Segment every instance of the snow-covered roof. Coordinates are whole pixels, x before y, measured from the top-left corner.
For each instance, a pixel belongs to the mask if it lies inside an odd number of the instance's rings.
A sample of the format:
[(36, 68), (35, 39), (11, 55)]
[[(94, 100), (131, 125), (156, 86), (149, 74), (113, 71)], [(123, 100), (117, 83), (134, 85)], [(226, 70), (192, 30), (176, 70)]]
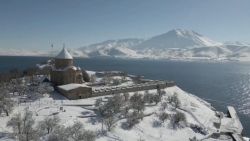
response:
[(72, 90), (80, 87), (90, 87), (84, 84), (70, 83), (71, 84), (61, 85), (57, 87), (66, 91)]
[(59, 59), (73, 59), (73, 58), (67, 50), (66, 48), (63, 48), (61, 52), (54, 58)]

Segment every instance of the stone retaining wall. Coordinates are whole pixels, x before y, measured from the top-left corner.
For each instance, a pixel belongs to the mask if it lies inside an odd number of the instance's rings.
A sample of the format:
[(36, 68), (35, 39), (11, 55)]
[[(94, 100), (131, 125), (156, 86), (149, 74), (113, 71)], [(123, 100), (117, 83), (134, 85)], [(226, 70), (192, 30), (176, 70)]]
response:
[(128, 86), (124, 86), (114, 87), (114, 86), (103, 88), (93, 89), (92, 91), (92, 95), (93, 97), (98, 96), (108, 95), (122, 93), (132, 92), (141, 91), (157, 89), (163, 89), (167, 87), (171, 87), (176, 85), (175, 84), (174, 82), (160, 81), (154, 81), (150, 82), (139, 84), (132, 85)]

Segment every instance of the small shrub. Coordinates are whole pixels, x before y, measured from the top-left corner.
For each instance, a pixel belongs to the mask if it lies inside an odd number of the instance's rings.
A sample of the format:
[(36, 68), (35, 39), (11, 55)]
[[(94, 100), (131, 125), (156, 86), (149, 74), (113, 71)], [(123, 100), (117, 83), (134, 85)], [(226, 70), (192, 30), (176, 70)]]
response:
[(174, 129), (178, 127), (184, 127), (186, 123), (186, 118), (185, 114), (181, 113), (182, 112), (178, 112), (172, 116), (171, 119), (171, 123)]
[(154, 104), (158, 104), (161, 100), (161, 97), (158, 95), (153, 95), (153, 101), (156, 103)]
[(189, 141), (197, 141), (199, 140), (195, 137), (191, 138), (189, 138)]
[(143, 98), (144, 102), (147, 103), (152, 104), (154, 102), (154, 98), (153, 95), (147, 92), (145, 92), (145, 94)]
[(164, 112), (160, 113), (158, 116), (159, 120), (163, 123), (169, 118), (169, 114), (168, 114)]
[(129, 115), (127, 119), (127, 120), (126, 124), (127, 122), (127, 127), (130, 128), (132, 128), (134, 125), (139, 123), (139, 121), (142, 117), (141, 113), (139, 113), (135, 111)]
[(165, 110), (167, 108), (168, 104), (167, 102), (162, 102), (161, 107), (162, 110)]
[(99, 99), (96, 99), (95, 103), (95, 107), (100, 107), (102, 103), (102, 98), (97, 98)]
[(175, 109), (180, 107), (180, 103), (181, 104), (179, 99), (178, 98), (177, 93), (174, 93), (174, 95), (168, 97), (168, 102), (173, 105), (173, 106)]

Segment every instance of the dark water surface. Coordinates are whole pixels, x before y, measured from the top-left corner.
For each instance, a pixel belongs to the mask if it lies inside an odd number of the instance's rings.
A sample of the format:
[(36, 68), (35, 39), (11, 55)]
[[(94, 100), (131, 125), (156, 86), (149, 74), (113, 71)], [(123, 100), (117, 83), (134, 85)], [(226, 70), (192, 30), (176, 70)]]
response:
[[(250, 137), (250, 63), (228, 62), (188, 62), (166, 61), (144, 60), (127, 60), (123, 59), (101, 58), (97, 58), (83, 59), (77, 58), (74, 65), (82, 67), (88, 70), (102, 71), (107, 70), (117, 70), (124, 71), (130, 74), (142, 75), (146, 78), (152, 79), (167, 80), (172, 80), (176, 82), (179, 87), (188, 92), (196, 95), (206, 100), (212, 104), (217, 110), (225, 111), (227, 105), (231, 105), (235, 107), (238, 112), (244, 127), (244, 134)], [(0, 57), (0, 71), (6, 71), (12, 68), (18, 68), (22, 69), (33, 66), (38, 63), (46, 60), (49, 58), (41, 57)]]

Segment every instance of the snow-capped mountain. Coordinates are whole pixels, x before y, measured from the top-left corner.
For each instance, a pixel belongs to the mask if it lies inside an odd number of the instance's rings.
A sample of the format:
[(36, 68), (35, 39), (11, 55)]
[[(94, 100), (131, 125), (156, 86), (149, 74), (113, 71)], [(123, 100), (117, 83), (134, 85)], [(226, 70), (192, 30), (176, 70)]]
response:
[(213, 40), (194, 31), (188, 30), (179, 29), (175, 29), (167, 32), (163, 34), (155, 36), (146, 40), (138, 39), (131, 39), (111, 40), (83, 47), (78, 50), (86, 53), (89, 57), (98, 56), (118, 57), (137, 58), (160, 59), (173, 59), (184, 60), (188, 59), (225, 60), (250, 60), (250, 45), (237, 42), (231, 43), (233, 42), (221, 43)]
[[(160, 59), (167, 59), (190, 60), (198, 59), (215, 60), (225, 60), (250, 61), (250, 44), (242, 42), (228, 42), (222, 43), (215, 41), (192, 30), (175, 29), (167, 32), (163, 34), (152, 37), (148, 39), (137, 39), (133, 38), (114, 40), (109, 40), (102, 42), (81, 47), (78, 49), (69, 49), (70, 53), (75, 57), (100, 57), (98, 56), (107, 57), (137, 58)], [(47, 56), (52, 54), (36, 51), (10, 50), (0, 50), (0, 55), (33, 56)]]
[(136, 46), (136, 48), (141, 49), (157, 49), (176, 48), (182, 48), (206, 46), (219, 46), (223, 44), (210, 39), (204, 36), (193, 31), (188, 30), (176, 29), (163, 34), (156, 36), (153, 37)]

